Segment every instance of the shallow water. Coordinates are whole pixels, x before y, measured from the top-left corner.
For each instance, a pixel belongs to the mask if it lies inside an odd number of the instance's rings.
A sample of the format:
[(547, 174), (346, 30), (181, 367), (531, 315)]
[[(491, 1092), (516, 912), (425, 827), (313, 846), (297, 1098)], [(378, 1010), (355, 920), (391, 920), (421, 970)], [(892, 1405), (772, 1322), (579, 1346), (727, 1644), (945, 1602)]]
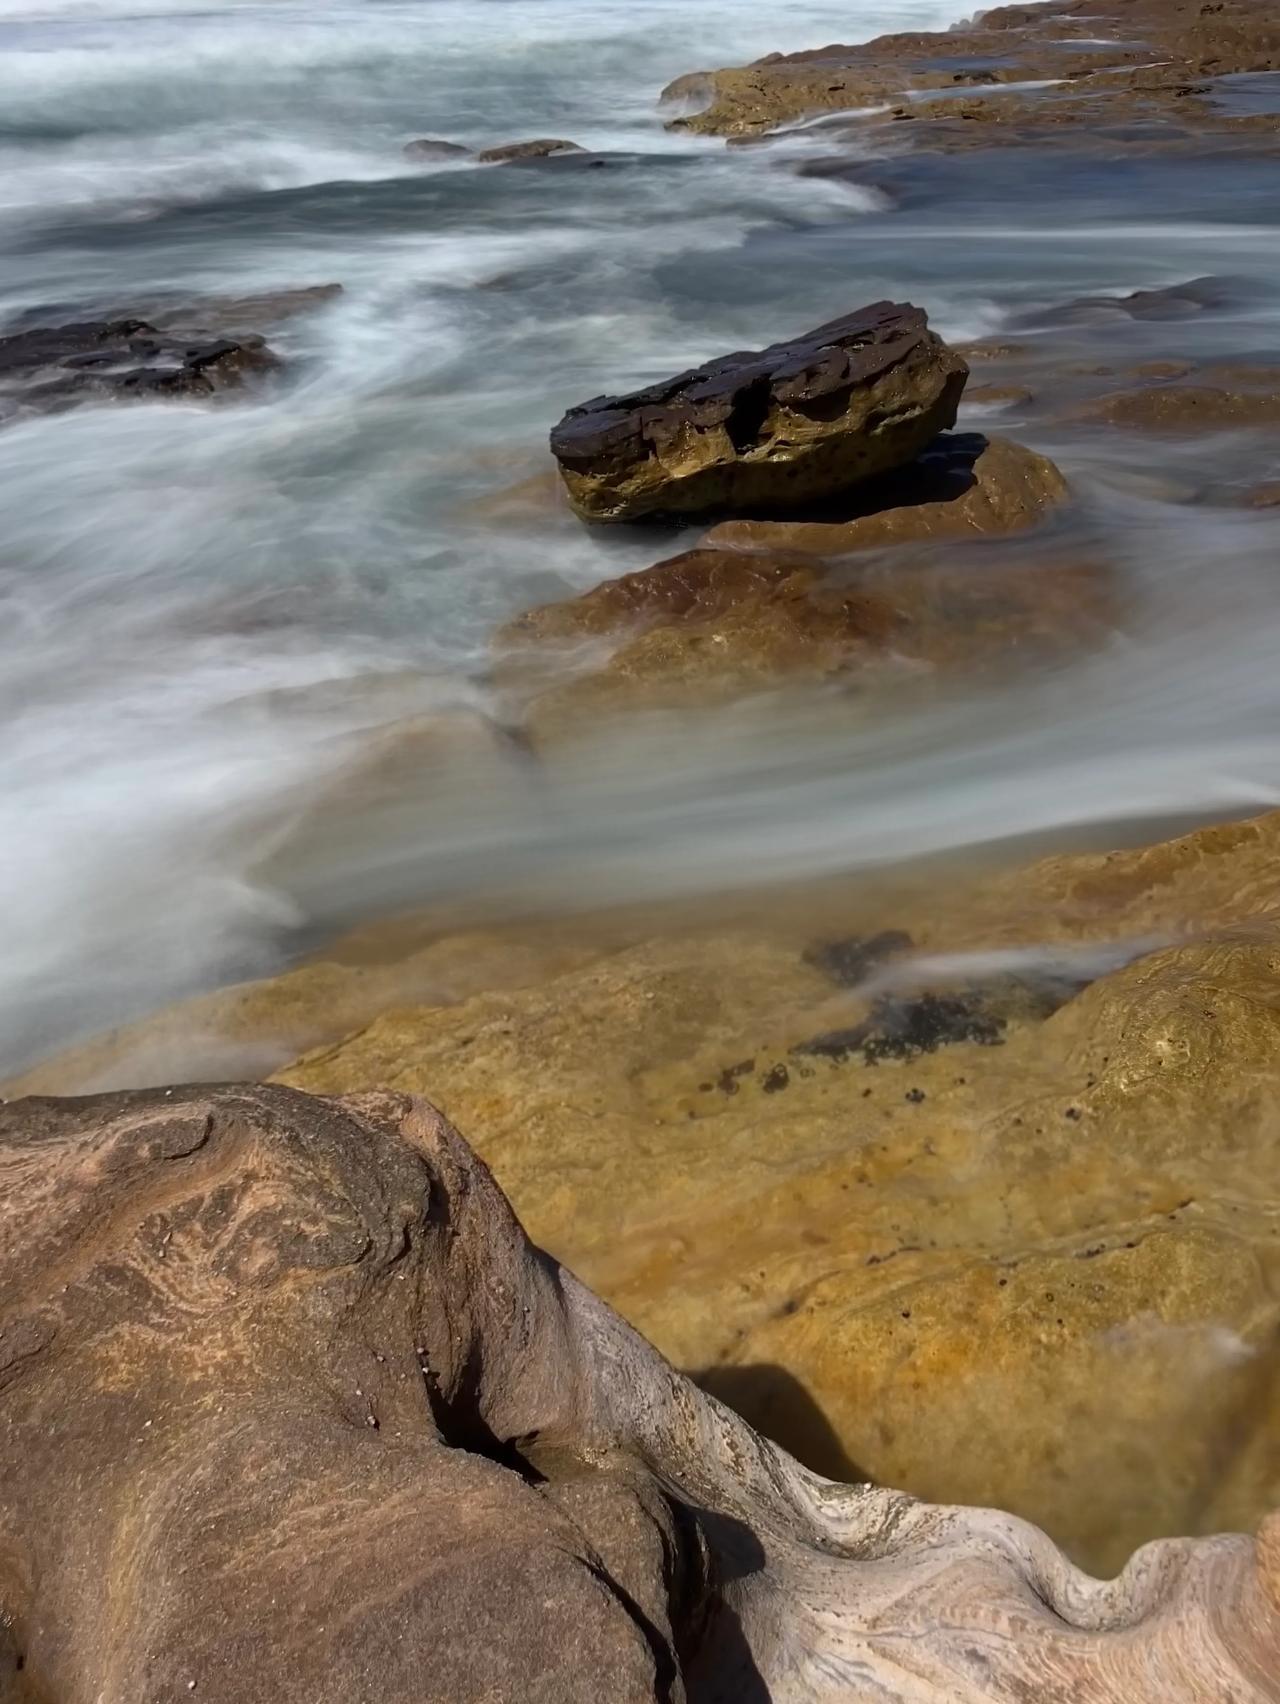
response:
[[(326, 837), (307, 829), (305, 811), (350, 761), (352, 735), (443, 711), (496, 709), (485, 675), (493, 626), (521, 609), (665, 554), (651, 535), (589, 536), (563, 516), (495, 523), (491, 496), (543, 467), (546, 430), (568, 403), (812, 325), (885, 293), (923, 303), (944, 335), (977, 337), (1062, 296), (1161, 285), (1212, 271), (1243, 275), (1260, 286), (1190, 324), (1072, 330), (1082, 355), (1280, 352), (1274, 161), (1018, 154), (917, 162), (899, 193), (793, 171), (824, 146), (817, 131), (772, 149), (737, 149), (664, 131), (656, 93), (679, 72), (847, 37), (848, 7), (811, 0), (778, 17), (726, 0), (698, 7), (533, 0), (415, 0), (415, 4), (0, 8), (0, 315), (134, 309), (148, 301), (341, 282), (341, 297), (270, 335), (291, 365), (271, 394), (217, 406), (137, 406), (23, 421), (0, 431), (0, 888), (5, 1066), (218, 979), (260, 971), (342, 922), (441, 900), (578, 906), (836, 871), (1013, 836), (1242, 809), (1280, 801), (1273, 516), (1169, 501), (1167, 483), (1276, 477), (1276, 466), (1231, 436), (1166, 446), (1066, 427), (1017, 433), (1060, 460), (1123, 581), (1128, 618), (1089, 654), (877, 725), (798, 695), (684, 725), (648, 718), (548, 775), (514, 756), (462, 772), (456, 762), (393, 810), (351, 811)], [(560, 134), (613, 157), (603, 168), (410, 166), (401, 145), (422, 134), (478, 145)], [(944, 24), (948, 0), (897, 0), (859, 10), (859, 31)]]

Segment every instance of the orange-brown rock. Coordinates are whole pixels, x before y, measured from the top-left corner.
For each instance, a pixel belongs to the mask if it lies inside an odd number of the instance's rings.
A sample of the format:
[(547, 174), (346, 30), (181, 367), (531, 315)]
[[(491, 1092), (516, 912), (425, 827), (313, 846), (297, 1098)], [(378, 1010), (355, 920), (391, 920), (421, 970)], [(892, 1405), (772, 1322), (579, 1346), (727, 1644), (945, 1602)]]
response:
[(814, 952), (766, 926), (692, 929), (608, 954), (541, 987), (485, 994), (455, 1007), (401, 1008), (292, 1066), (287, 1080), (323, 1093), (389, 1082), (411, 1092), (432, 1084), (451, 1114), (480, 1132), (485, 1154), (538, 1233), (681, 1363), (702, 1370), (754, 1420), (827, 1471), (842, 1461), (928, 1494), (998, 1500), (1039, 1521), (1095, 1567), (1114, 1568), (1132, 1544), (1161, 1532), (1249, 1524), (1280, 1495), (1277, 1206), (1275, 1050), (1280, 1033), (1280, 814), (1134, 852), (1056, 858), (962, 894), (939, 884), (896, 911), (867, 894), (863, 935), (825, 937)]
[(809, 552), (830, 558), (873, 547), (978, 534), (1007, 534), (1033, 526), (1067, 498), (1068, 486), (1060, 471), (1045, 457), (1010, 440), (958, 433), (939, 440), (915, 464), (874, 488), (846, 518), (804, 521), (732, 520), (717, 525), (705, 537), (708, 545)]
[(1073, 411), (1071, 418), (1146, 430), (1193, 433), (1243, 427), (1272, 426), (1280, 422), (1280, 390), (1229, 390), (1215, 386), (1170, 384), (1113, 392), (1090, 402)]
[[(1272, 114), (1230, 116), (1213, 107), (1211, 78), (1234, 72), (1273, 70), (1280, 64), (1280, 25), (1266, 0), (1217, 0), (1209, 8), (1195, 0), (1129, 0), (1119, 27), (1109, 0), (1051, 0), (1050, 4), (995, 9), (950, 32), (889, 34), (860, 45), (834, 45), (789, 55), (775, 54), (750, 66), (689, 74), (668, 87), (668, 100), (701, 105), (702, 110), (674, 118), (672, 126), (725, 136), (757, 132), (825, 111), (850, 111), (852, 123), (875, 124), (873, 112), (859, 120), (857, 111), (894, 105), (893, 118), (916, 119), (918, 126), (960, 132), (1027, 124), (1068, 127), (1086, 135), (1129, 115), (1169, 114), (1197, 128), (1254, 130), (1275, 127)], [(1045, 80), (1059, 85), (1030, 98), (1000, 86)], [(1118, 30), (1123, 34), (1104, 54), (1083, 44)], [(964, 101), (928, 99), (930, 91), (965, 89)]]

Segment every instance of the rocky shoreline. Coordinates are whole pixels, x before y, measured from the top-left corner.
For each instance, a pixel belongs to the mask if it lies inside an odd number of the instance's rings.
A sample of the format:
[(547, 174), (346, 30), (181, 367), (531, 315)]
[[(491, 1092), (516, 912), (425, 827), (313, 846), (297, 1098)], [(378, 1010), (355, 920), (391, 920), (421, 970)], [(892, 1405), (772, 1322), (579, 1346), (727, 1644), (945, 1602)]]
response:
[[(0, 1362), (13, 1583), (0, 1585), (0, 1700), (347, 1698), (743, 1699), (1280, 1700), (1280, 1178), (1275, 1149), (1280, 991), (1280, 811), (1112, 849), (1026, 853), (776, 889), (683, 910), (640, 905), (572, 923), (408, 917), (354, 932), (282, 976), (207, 995), (37, 1064), (7, 1086)], [(1231, 314), (1254, 286), (1226, 272), (1116, 296), (1069, 295), (949, 348), (910, 304), (881, 302), (802, 335), (571, 408), (549, 439), (555, 466), (489, 504), (527, 530), (572, 511), (653, 541), (652, 563), (527, 610), (492, 635), (493, 714), (396, 723), (350, 750), (332, 810), (373, 810), (439, 778), (554, 774), (629, 730), (759, 714), (796, 692), (834, 727), (891, 719), (971, 682), (1016, 681), (1139, 637), (1100, 504), (1054, 461), (1059, 443), (1149, 442), (1148, 490), (1277, 535), (1280, 349), (1230, 347)], [(944, 34), (894, 36), (680, 78), (678, 128), (751, 146), (760, 168), (906, 197), (939, 157), (979, 175), (998, 150), (1273, 156), (1280, 111), (1233, 108), (1239, 78), (1280, 78), (1280, 21), (1248, 0), (1003, 7)], [(42, 411), (142, 394), (202, 399), (281, 365), (260, 332), (328, 300), (331, 287), (235, 302), (137, 304), (140, 317), (25, 325), (0, 338), (0, 407)], [(592, 162), (570, 142), (541, 140), (481, 152), (471, 163), (539, 168)], [(100, 1583), (108, 1555), (125, 1579), (163, 1578), (164, 1591), (109, 1604)], [(408, 146), (423, 169), (454, 169), (457, 144), (427, 137)], [(275, 851), (283, 861), (325, 833), (325, 801)], [(1186, 322), (1223, 324), (1220, 355), (1179, 347)], [(269, 1086), (173, 1090), (197, 1074), (261, 1076)], [(113, 1652), (107, 1693), (85, 1680), (85, 1649)], [(75, 1551), (48, 1538), (78, 1525), (87, 1486), (98, 1504)], [(155, 1089), (80, 1102), (34, 1098), (137, 1087)]]

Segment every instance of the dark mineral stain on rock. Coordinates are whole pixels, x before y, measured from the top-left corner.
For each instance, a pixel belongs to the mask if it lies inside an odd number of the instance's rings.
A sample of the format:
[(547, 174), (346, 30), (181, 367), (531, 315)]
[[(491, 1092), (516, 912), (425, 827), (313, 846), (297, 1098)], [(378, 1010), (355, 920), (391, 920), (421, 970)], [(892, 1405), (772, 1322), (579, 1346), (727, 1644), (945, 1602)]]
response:
[(804, 957), (807, 962), (822, 970), (842, 986), (853, 987), (862, 983), (871, 972), (886, 962), (911, 950), (913, 943), (911, 937), (902, 930), (887, 930), (868, 937), (851, 937), (817, 944), (806, 951)]
[(766, 1094), (776, 1093), (787, 1088), (790, 1082), (790, 1075), (786, 1064), (778, 1063), (761, 1078), (761, 1087)]
[(970, 1042), (991, 1046), (1002, 1044), (1005, 1019), (990, 1013), (980, 993), (969, 992), (953, 994), (927, 993), (911, 997), (883, 996), (875, 1001), (867, 1019), (847, 1029), (828, 1032), (792, 1049), (796, 1054), (826, 1057), (839, 1062), (859, 1053), (868, 1065), (890, 1059), (909, 1059), (951, 1043)]
[(717, 1080), (717, 1086), (724, 1094), (731, 1095), (738, 1093), (740, 1079), (750, 1074), (755, 1069), (755, 1059), (752, 1058), (724, 1068)]

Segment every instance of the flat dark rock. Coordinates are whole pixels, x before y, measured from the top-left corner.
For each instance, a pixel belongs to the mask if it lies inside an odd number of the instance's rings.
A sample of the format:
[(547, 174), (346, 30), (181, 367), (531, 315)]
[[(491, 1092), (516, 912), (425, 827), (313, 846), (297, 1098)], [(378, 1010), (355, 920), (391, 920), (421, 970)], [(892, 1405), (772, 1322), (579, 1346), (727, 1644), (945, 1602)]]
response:
[(9, 412), (54, 412), (88, 401), (206, 397), (241, 384), (248, 376), (274, 370), (279, 361), (258, 336), (220, 337), (204, 332), (163, 331), (141, 319), (121, 318), (31, 328), (0, 338), (0, 404)]

